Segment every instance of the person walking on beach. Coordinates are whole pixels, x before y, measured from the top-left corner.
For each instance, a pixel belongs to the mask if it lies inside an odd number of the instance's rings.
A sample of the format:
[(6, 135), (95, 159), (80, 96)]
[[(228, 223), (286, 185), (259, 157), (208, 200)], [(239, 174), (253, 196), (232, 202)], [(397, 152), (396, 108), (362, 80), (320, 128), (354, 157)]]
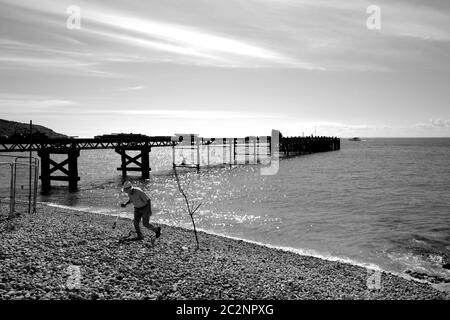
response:
[(130, 181), (126, 181), (123, 185), (122, 191), (126, 193), (129, 197), (128, 201), (124, 203), (121, 203), (121, 207), (126, 207), (129, 203), (133, 203), (134, 207), (134, 226), (138, 237), (131, 239), (134, 240), (143, 240), (143, 235), (140, 229), (140, 223), (141, 218), (145, 227), (151, 230), (155, 233), (155, 237), (159, 239), (161, 232), (161, 227), (156, 227), (149, 223), (150, 216), (152, 216), (151, 201), (147, 194), (141, 189), (137, 187), (133, 187)]

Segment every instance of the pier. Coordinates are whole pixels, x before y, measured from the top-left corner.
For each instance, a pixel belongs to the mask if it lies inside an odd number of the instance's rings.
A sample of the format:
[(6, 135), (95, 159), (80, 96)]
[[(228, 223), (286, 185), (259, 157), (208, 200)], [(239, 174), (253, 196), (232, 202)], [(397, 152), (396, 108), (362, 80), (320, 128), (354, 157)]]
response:
[[(217, 148), (223, 152), (223, 165), (252, 164), (260, 164), (262, 156), (270, 159), (275, 156), (282, 158), (314, 153), (340, 150), (340, 139), (336, 137), (319, 137), (315, 136), (301, 137), (283, 137), (279, 131), (273, 130), (271, 136), (252, 136), (241, 138), (204, 138), (194, 134), (176, 134), (172, 136), (149, 136), (138, 134), (114, 134), (97, 136), (93, 138), (59, 138), (49, 139), (44, 137), (32, 140), (26, 139), (0, 139), (0, 152), (15, 152), (36, 151), (40, 159), (41, 166), (40, 170), (41, 190), (44, 194), (49, 192), (51, 188), (51, 181), (68, 181), (69, 191), (77, 191), (80, 178), (78, 172), (78, 160), (81, 150), (112, 149), (120, 155), (121, 163), (117, 170), (122, 172), (124, 179), (129, 172), (139, 172), (143, 179), (148, 179), (150, 175), (150, 159), (151, 149), (155, 147), (171, 147), (173, 156), (172, 163), (174, 167), (194, 168), (200, 170), (201, 165), (200, 154), (200, 149), (206, 149), (207, 156), (206, 167), (210, 167), (210, 149)], [(175, 163), (175, 152), (179, 149), (188, 149), (195, 154), (195, 160), (189, 163), (185, 162)], [(67, 158), (59, 162), (51, 158), (55, 154), (67, 155)], [(128, 153), (138, 151), (138, 155), (132, 156)], [(243, 156), (244, 160), (240, 163), (238, 158)]]

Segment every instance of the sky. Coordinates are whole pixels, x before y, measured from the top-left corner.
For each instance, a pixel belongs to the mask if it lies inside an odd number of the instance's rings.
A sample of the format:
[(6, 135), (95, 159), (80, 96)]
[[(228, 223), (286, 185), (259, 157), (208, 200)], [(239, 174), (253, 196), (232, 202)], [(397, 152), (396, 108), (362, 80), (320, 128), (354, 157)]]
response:
[[(66, 135), (85, 137), (113, 133), (138, 133), (152, 135), (172, 135), (176, 133), (196, 133), (204, 137), (238, 137), (250, 135), (270, 135), (272, 129), (278, 129), (286, 136), (317, 134), (344, 137), (450, 137), (450, 1), (446, 0), (328, 0), (155, 0), (64, 1), (0, 0), (0, 118), (43, 125)], [(379, 17), (367, 8), (371, 6), (379, 7)], [(371, 28), (375, 20), (380, 28)]]

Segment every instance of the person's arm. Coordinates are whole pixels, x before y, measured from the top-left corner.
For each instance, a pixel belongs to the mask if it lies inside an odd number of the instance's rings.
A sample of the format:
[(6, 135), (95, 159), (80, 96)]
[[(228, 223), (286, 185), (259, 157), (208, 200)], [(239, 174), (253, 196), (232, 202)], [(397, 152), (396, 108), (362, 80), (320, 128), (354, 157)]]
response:
[(126, 207), (130, 202), (131, 204), (131, 200), (129, 198), (128, 201), (124, 203), (121, 203), (121, 207)]

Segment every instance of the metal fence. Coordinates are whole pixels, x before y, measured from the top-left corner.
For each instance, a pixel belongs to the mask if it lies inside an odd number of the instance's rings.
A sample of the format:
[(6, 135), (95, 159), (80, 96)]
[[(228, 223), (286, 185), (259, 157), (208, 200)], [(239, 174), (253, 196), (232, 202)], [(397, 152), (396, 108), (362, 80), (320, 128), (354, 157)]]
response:
[[(39, 175), (39, 159), (32, 157), (28, 157), (9, 155), (0, 155), (0, 202), (8, 204), (9, 215), (13, 215), (15, 212), (22, 213), (26, 212), (31, 213), (36, 211), (37, 192)], [(0, 209), (3, 210), (3, 205)]]

